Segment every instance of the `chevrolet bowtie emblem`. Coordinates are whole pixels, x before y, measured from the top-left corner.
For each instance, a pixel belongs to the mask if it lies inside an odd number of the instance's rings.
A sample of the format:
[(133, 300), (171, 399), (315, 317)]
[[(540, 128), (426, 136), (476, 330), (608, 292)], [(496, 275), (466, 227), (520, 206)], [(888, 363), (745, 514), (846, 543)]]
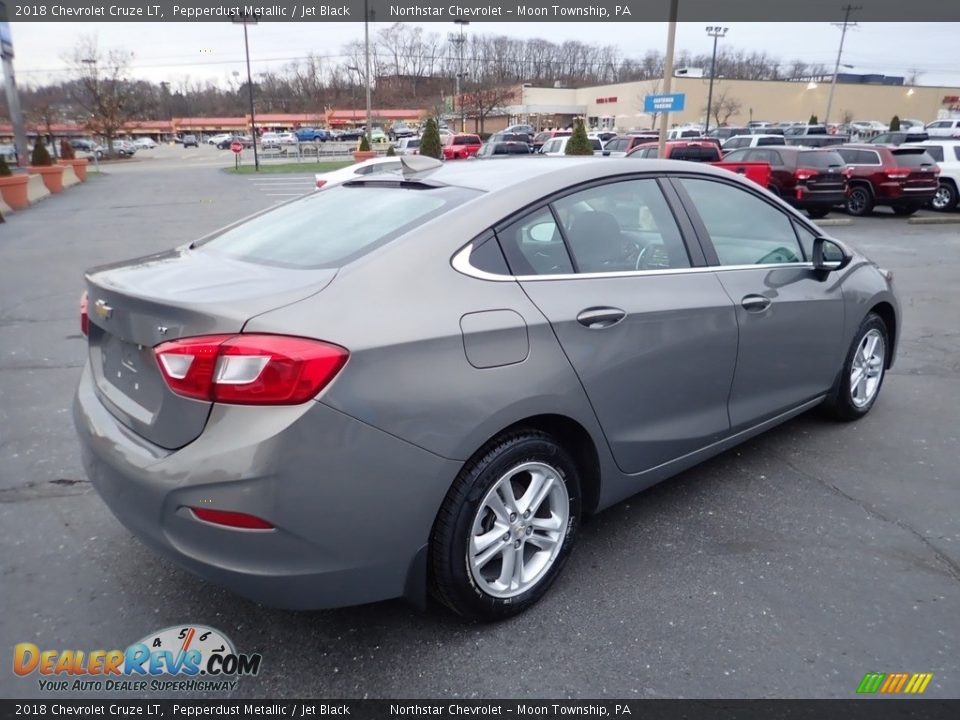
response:
[(108, 319), (111, 317), (113, 309), (102, 299), (98, 299), (94, 306), (94, 311), (97, 316), (103, 319)]

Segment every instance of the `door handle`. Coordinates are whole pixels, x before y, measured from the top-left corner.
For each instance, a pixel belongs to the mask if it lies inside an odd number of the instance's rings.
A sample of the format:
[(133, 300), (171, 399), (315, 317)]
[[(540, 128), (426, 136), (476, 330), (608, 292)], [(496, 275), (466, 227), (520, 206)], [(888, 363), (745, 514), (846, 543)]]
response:
[(611, 327), (617, 324), (625, 318), (627, 314), (624, 310), (613, 307), (599, 307), (595, 308), (589, 308), (582, 311), (577, 315), (577, 321), (581, 324), (590, 329), (601, 329)]
[(749, 312), (764, 312), (771, 304), (771, 300), (768, 298), (761, 295), (753, 294), (749, 294), (742, 299), (741, 304), (743, 308)]

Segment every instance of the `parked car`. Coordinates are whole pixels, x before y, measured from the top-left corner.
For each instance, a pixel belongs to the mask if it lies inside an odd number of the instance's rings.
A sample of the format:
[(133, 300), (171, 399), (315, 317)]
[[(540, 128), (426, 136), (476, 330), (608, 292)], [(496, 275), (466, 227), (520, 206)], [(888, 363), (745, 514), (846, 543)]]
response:
[[(582, 519), (817, 406), (846, 421), (867, 416), (896, 357), (901, 315), (892, 275), (748, 181), (709, 166), (579, 159), (478, 161), (469, 169), (419, 156), (405, 183), (375, 175), (294, 200), (173, 251), (91, 269), (84, 276), (90, 313), (83, 318), (89, 349), (72, 408), (84, 469), (98, 495), (127, 528), (153, 549), (195, 574), (266, 605), (303, 609), (366, 603), (403, 596), (425, 604), (427, 592), (462, 616), (501, 619), (527, 610), (550, 590), (576, 545)], [(867, 430), (842, 434), (848, 454), (869, 453), (872, 439)], [(635, 562), (632, 551), (612, 543), (606, 561)], [(576, 583), (599, 582), (600, 572), (581, 562)]]
[(918, 146), (923, 148), (937, 163), (940, 171), (938, 182), (938, 191), (930, 203), (932, 208), (938, 211), (949, 211), (957, 209), (960, 185), (960, 140), (942, 138), (923, 141)]
[(533, 151), (538, 152), (545, 142), (555, 137), (563, 137), (572, 135), (572, 131), (566, 130), (546, 130), (536, 134), (533, 138), (532, 145)]
[(533, 126), (528, 124), (515, 124), (505, 128), (503, 132), (510, 133), (521, 133), (529, 135), (532, 138), (538, 133)]
[(713, 128), (706, 134), (709, 137), (720, 139), (721, 143), (733, 137), (750, 135), (754, 129), (747, 127), (739, 127), (725, 126)]
[(0, 158), (2, 158), (9, 164), (16, 164), (16, 158), (17, 158), (15, 145), (8, 143), (0, 144)]
[(824, 135), (820, 134), (807, 135), (797, 134), (799, 135), (784, 136), (785, 143), (790, 146), (808, 148), (819, 148), (840, 146), (850, 142), (850, 137), (846, 135), (836, 134), (828, 134)]
[(418, 155), (422, 137), (406, 137), (399, 140), (396, 151), (398, 155)]
[(825, 217), (832, 208), (845, 202), (847, 195), (847, 177), (844, 158), (834, 150), (822, 149), (812, 149), (784, 146), (742, 149), (733, 151), (724, 157), (724, 163), (728, 166), (741, 162), (748, 163), (766, 163), (771, 167), (767, 189), (794, 207), (805, 211), (813, 218)]
[(820, 124), (816, 125), (794, 125), (784, 129), (784, 136), (787, 137), (801, 136), (818, 135), (825, 135), (829, 134), (826, 125)]
[(413, 137), (418, 135), (417, 129), (402, 122), (397, 122), (392, 125), (388, 134), (390, 140), (392, 141), (399, 140), (404, 138)]
[(587, 137), (599, 139), (604, 145), (611, 139), (618, 135), (617, 131), (609, 130), (603, 130), (599, 131), (590, 131)]
[(309, 127), (301, 127), (295, 131), (298, 142), (327, 142), (330, 138), (328, 130)]
[(457, 134), (445, 136), (442, 139), (444, 143), (442, 150), (444, 159), (448, 160), (459, 159), (465, 159), (474, 155), (478, 152), (482, 144), (479, 136), (474, 134)]
[[(664, 150), (667, 159), (710, 163), (722, 161), (722, 153), (715, 142), (707, 142), (707, 138), (699, 138), (694, 140), (669, 140), (665, 143)], [(636, 147), (627, 154), (628, 158), (643, 159), (657, 159), (659, 151), (659, 142), (651, 142)]]
[(648, 143), (658, 141), (658, 134), (654, 133), (631, 133), (629, 134), (619, 135), (609, 140), (604, 144), (602, 154), (606, 157), (625, 157), (629, 152), (635, 148)]
[(182, 144), (184, 148), (191, 147), (199, 148), (199, 141), (196, 135), (191, 134), (187, 134), (182, 136)]
[(113, 154), (119, 157), (130, 157), (134, 156), (138, 149), (137, 145), (130, 141), (121, 139), (114, 139), (112, 145)]
[(914, 130), (919, 131), (923, 131), (925, 127), (925, 124), (922, 120), (910, 118), (902, 118), (900, 121), (900, 131), (909, 131)]
[(724, 142), (721, 149), (725, 153), (738, 149), (747, 148), (769, 146), (781, 146), (786, 145), (784, 135), (766, 134), (749, 134), (734, 136)]
[(371, 130), (370, 137), (372, 143), (383, 144), (387, 143), (389, 139), (387, 135), (382, 128), (376, 127)]
[(153, 139), (149, 137), (142, 137), (137, 139), (132, 143), (139, 149), (154, 149), (157, 147), (157, 143)]
[[(559, 137), (555, 137), (549, 140), (542, 146), (538, 152), (543, 155), (552, 157), (565, 155), (567, 145), (571, 139), (571, 134)], [(588, 142), (592, 145), (594, 155), (602, 155), (603, 150), (603, 146), (598, 138), (588, 138)]]
[(876, 205), (890, 206), (897, 215), (911, 215), (933, 199), (937, 192), (939, 170), (935, 161), (922, 147), (894, 147), (866, 144), (851, 144), (836, 148), (848, 166), (850, 188), (845, 203), (847, 212), (856, 216), (870, 215)]
[(396, 157), (377, 157), (330, 172), (315, 174), (315, 190), (327, 190), (348, 181), (359, 179), (372, 175), (378, 175), (398, 171), (402, 168), (400, 159)]
[(502, 132), (494, 133), (489, 137), (487, 142), (499, 143), (508, 142), (518, 142), (526, 144), (528, 147), (528, 151), (532, 152), (532, 145), (533, 137), (526, 133), (516, 133), (504, 131)]
[(911, 131), (887, 131), (889, 132), (879, 133), (866, 141), (871, 144), (881, 144), (898, 145), (910, 143), (910, 144), (922, 142), (928, 139), (929, 135), (924, 131), (917, 132)]
[(342, 141), (358, 141), (364, 134), (364, 130), (357, 128), (352, 128), (340, 131), (337, 140)]
[(206, 138), (206, 143), (211, 145), (218, 146), (225, 140), (228, 140), (232, 137), (233, 133), (219, 133), (213, 135)]
[(952, 119), (943, 119), (932, 122), (926, 125), (925, 129), (930, 137), (937, 137), (960, 138), (960, 118), (954, 118)]
[(856, 129), (861, 138), (867, 138), (877, 134), (889, 131), (889, 126), (879, 121), (873, 120), (869, 121), (851, 121), (849, 124)]
[(691, 127), (680, 127), (678, 128), (673, 128), (668, 131), (667, 140), (681, 140), (702, 138), (703, 134), (702, 130)]
[(102, 159), (105, 155), (105, 151), (103, 147), (89, 139), (76, 138), (70, 140), (70, 144), (75, 151), (79, 153), (88, 153), (89, 155), (94, 156), (98, 159)]
[(526, 142), (512, 141), (495, 141), (492, 139), (484, 143), (474, 157), (481, 159), (495, 157), (500, 158), (521, 155), (530, 155), (531, 151), (530, 147)]

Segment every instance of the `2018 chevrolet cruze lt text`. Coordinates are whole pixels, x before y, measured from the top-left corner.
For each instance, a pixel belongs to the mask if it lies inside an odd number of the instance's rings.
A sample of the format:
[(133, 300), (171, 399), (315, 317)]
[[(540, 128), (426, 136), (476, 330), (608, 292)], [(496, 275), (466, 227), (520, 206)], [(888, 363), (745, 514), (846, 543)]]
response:
[(88, 477), (117, 517), (143, 541), (188, 569), (260, 602), (294, 609), (339, 606), (404, 596), (423, 603), (428, 592), (465, 617), (498, 618), (520, 612), (546, 593), (569, 557), (582, 515), (596, 512), (817, 405), (841, 419), (854, 420), (870, 411), (895, 354), (900, 315), (891, 275), (842, 243), (821, 236), (816, 226), (766, 191), (726, 170), (673, 161), (628, 162), (586, 158), (446, 164), (413, 155), (398, 172), (361, 178), (280, 206), (173, 251), (89, 270), (83, 321), (90, 347), (74, 407)]

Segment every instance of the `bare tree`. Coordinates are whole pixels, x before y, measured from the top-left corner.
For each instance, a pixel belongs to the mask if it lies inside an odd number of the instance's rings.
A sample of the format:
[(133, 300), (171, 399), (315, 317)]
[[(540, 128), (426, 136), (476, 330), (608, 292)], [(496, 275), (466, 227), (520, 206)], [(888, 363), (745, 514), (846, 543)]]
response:
[(56, 157), (58, 151), (52, 128), (53, 124), (62, 120), (63, 116), (63, 95), (62, 88), (58, 86), (46, 86), (29, 91), (23, 94), (23, 104), (24, 112), (29, 122), (39, 128), (44, 126), (48, 140), (48, 146), (52, 148), (52, 154)]
[[(714, 98), (710, 110), (716, 126), (724, 126), (731, 116), (738, 114), (742, 108), (742, 102), (738, 99), (728, 94), (728, 89), (724, 87)], [(705, 113), (708, 111), (705, 105), (701, 111)]]
[(141, 95), (137, 91), (137, 86), (129, 80), (129, 65), (132, 55), (116, 48), (103, 53), (98, 49), (96, 38), (88, 36), (81, 39), (69, 60), (77, 81), (74, 86), (75, 94), (73, 98), (82, 110), (88, 114), (87, 123), (89, 129), (104, 136), (108, 147), (108, 153), (113, 154), (113, 141), (126, 122), (132, 119), (137, 115), (141, 102)]
[(484, 132), (484, 123), (486, 118), (494, 112), (513, 100), (516, 96), (515, 88), (495, 87), (487, 87), (478, 84), (470, 91), (461, 96), (468, 115), (474, 117), (476, 130), (480, 133)]

